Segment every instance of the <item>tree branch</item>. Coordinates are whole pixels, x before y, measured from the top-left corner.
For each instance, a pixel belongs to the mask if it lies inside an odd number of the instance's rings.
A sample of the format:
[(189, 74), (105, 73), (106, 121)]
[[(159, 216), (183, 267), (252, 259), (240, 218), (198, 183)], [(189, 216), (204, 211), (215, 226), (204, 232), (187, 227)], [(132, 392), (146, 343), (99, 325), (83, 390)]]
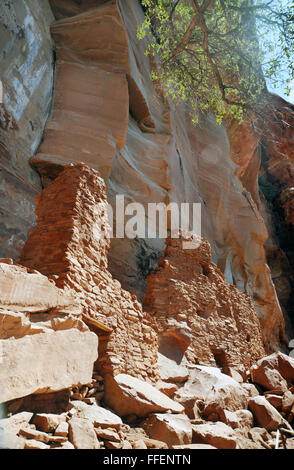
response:
[[(203, 16), (202, 12), (200, 8), (197, 0), (193, 0), (193, 7), (198, 19), (198, 24), (202, 32), (202, 36), (203, 48), (205, 55), (210, 65), (215, 78), (222, 96), (223, 101), (230, 105), (235, 105), (244, 107), (244, 103), (227, 98), (225, 90), (227, 89), (224, 84), (220, 73), (211, 55), (209, 50), (208, 39), (208, 29)], [(210, 1), (207, 0), (206, 4)]]
[(187, 44), (188, 44), (194, 29), (197, 23), (197, 18), (195, 15), (191, 20), (191, 21), (178, 47), (172, 51), (171, 56), (167, 59), (170, 60), (182, 52), (185, 48)]

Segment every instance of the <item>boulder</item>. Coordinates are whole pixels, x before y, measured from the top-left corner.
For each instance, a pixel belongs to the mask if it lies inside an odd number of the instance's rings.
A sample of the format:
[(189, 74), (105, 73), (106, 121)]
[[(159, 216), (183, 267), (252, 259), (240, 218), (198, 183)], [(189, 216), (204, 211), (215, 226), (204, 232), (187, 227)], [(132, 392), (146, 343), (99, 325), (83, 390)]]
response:
[(63, 443), (59, 446), (54, 448), (57, 449), (75, 449), (74, 445), (71, 442), (67, 441)]
[(59, 436), (66, 437), (68, 434), (69, 426), (67, 422), (60, 422), (60, 423), (57, 427), (54, 434), (55, 436)]
[(237, 415), (238, 423), (238, 428), (247, 432), (252, 428), (254, 424), (254, 420), (253, 415), (249, 410), (237, 410), (235, 413), (236, 417)]
[(54, 432), (56, 429), (61, 423), (66, 421), (66, 416), (64, 415), (63, 415), (39, 413), (34, 416), (32, 423), (36, 425), (37, 429), (41, 431), (48, 432)]
[(166, 449), (168, 448), (167, 443), (156, 439), (146, 438), (144, 437), (142, 438), (147, 448), (154, 449)]
[(231, 412), (225, 409), (221, 420), (222, 421), (233, 429), (238, 429), (243, 432), (247, 435), (248, 431), (253, 427), (254, 421), (252, 413), (248, 410), (238, 410), (235, 412)]
[(143, 439), (138, 439), (140, 440), (137, 440), (132, 444), (132, 448), (135, 449), (147, 449), (147, 447)]
[(251, 375), (252, 381), (262, 386), (267, 390), (272, 390), (279, 389), (283, 391), (287, 391), (287, 383), (286, 381), (277, 370), (268, 367), (263, 364), (259, 365), (256, 365), (251, 368)]
[(134, 414), (139, 417), (144, 417), (151, 413), (171, 411), (174, 413), (180, 413), (184, 410), (183, 406), (172, 400), (148, 383), (126, 374), (120, 374), (113, 377), (108, 374), (105, 378), (105, 389), (104, 402), (115, 411), (118, 415), (123, 416)]
[(186, 367), (182, 365), (178, 365), (177, 362), (171, 359), (160, 353), (158, 353), (158, 366), (160, 374), (162, 380), (168, 382), (184, 382), (188, 379), (189, 375), (189, 371)]
[(283, 395), (282, 400), (282, 411), (288, 413), (289, 413), (294, 405), (294, 394), (289, 391), (288, 391)]
[(197, 402), (195, 402), (195, 397), (192, 397), (188, 395), (184, 395), (179, 399), (180, 398), (174, 396), (174, 397), (184, 408), (184, 410), (185, 414), (190, 418), (188, 419), (193, 419), (198, 417), (197, 410), (198, 410), (197, 406)]
[(227, 374), (231, 377), (237, 382), (241, 384), (244, 382), (244, 378), (242, 374), (236, 369), (232, 367), (228, 367), (227, 372)]
[(262, 427), (269, 431), (277, 430), (280, 425), (286, 425), (288, 428), (288, 424), (280, 414), (267, 400), (264, 396), (257, 396), (259, 397), (254, 397), (249, 400), (248, 404), (249, 408), (253, 414), (256, 422), (258, 426)]
[(56, 287), (54, 283), (50, 282), (48, 278), (37, 271), (31, 270), (19, 265), (9, 265), (4, 263), (0, 263), (0, 283), (1, 287), (0, 298), (0, 307), (17, 311), (34, 312), (42, 312), (54, 307), (62, 307), (74, 304), (75, 300), (71, 294)]
[(31, 439), (30, 440), (26, 440), (24, 444), (24, 449), (35, 449), (37, 450), (50, 449), (50, 445), (46, 444), (43, 442), (37, 440)]
[(235, 449), (237, 446), (237, 437), (230, 427), (220, 421), (215, 423), (211, 423), (196, 425), (192, 425), (193, 433), (193, 443), (209, 444), (219, 449)]
[(124, 440), (121, 448), (125, 450), (131, 450), (132, 448), (132, 446), (130, 442), (126, 440)]
[(51, 441), (55, 442), (63, 442), (67, 439), (62, 438), (62, 440), (60, 441), (58, 437), (52, 436), (44, 432), (36, 430), (32, 428), (28, 427), (23, 428), (21, 427), (19, 431), (19, 435), (24, 437), (24, 438), (42, 442), (47, 444)]
[[(226, 418), (225, 417), (225, 412), (224, 407), (220, 406), (218, 402), (210, 402), (205, 406), (203, 403), (201, 407), (200, 405), (200, 411), (198, 407), (198, 409), (199, 415), (206, 420), (214, 422), (220, 421), (225, 422)], [(200, 402), (196, 402), (195, 407), (196, 409), (197, 403), (199, 403)]]
[(19, 430), (25, 427), (29, 427), (29, 423), (34, 413), (26, 412), (21, 412), (10, 417), (6, 418), (0, 420), (0, 449), (24, 449), (25, 438), (18, 435)]
[(282, 404), (283, 396), (279, 395), (271, 394), (267, 394), (266, 397), (267, 401), (275, 408), (280, 411), (281, 411), (282, 407)]
[(244, 383), (243, 382), (242, 387), (245, 391), (247, 395), (247, 398), (257, 396), (261, 395), (260, 394), (260, 393), (256, 386), (254, 384), (248, 383)]
[(294, 449), (294, 438), (290, 438), (292, 439), (287, 439), (287, 449)]
[(182, 388), (181, 388), (174, 394), (174, 399), (183, 404), (189, 400), (195, 403), (196, 400), (201, 400), (208, 404), (212, 402), (218, 403), (221, 407), (230, 411), (247, 408), (247, 396), (246, 392), (240, 384), (230, 377), (224, 374), (217, 368), (202, 366), (198, 366), (191, 370), (189, 379)]
[(40, 334), (31, 335), (18, 339), (11, 338), (6, 340), (0, 340), (0, 347), (3, 359), (0, 363), (0, 402), (4, 402), (35, 393), (55, 392), (70, 387), (74, 384), (81, 384), (89, 382), (92, 376), (93, 365), (97, 357), (98, 340), (96, 335), (89, 331), (82, 332), (76, 329), (58, 331), (49, 330)]
[(224, 409), (216, 402), (212, 402), (203, 409), (201, 416), (205, 417), (209, 421), (215, 422), (220, 421), (231, 427), (233, 429), (239, 429), (246, 432), (253, 426), (253, 417), (252, 413), (248, 410), (238, 410), (234, 412)]
[(276, 352), (259, 360), (255, 366), (251, 370), (252, 379), (258, 383), (257, 380), (263, 380), (264, 374), (264, 370), (268, 369), (276, 371), (286, 380), (293, 382), (294, 380), (294, 358), (286, 355), (280, 352)]
[(96, 435), (102, 439), (103, 440), (109, 440), (115, 442), (120, 442), (121, 440), (120, 435), (119, 437), (118, 433), (113, 430), (109, 429), (97, 428), (95, 428)]
[(92, 422), (86, 419), (82, 418), (72, 418), (69, 422), (69, 438), (70, 442), (74, 445), (75, 449), (99, 449), (100, 445), (95, 432), (94, 427)]
[(33, 440), (42, 442), (47, 444), (48, 443), (55, 444), (59, 445), (67, 441), (67, 437), (61, 436), (54, 436), (41, 431), (36, 430), (32, 428), (26, 427), (27, 428), (22, 428), (19, 430), (19, 434), (27, 439), (33, 439)]
[(157, 381), (156, 387), (158, 390), (166, 395), (170, 398), (172, 397), (177, 390), (178, 388), (175, 384), (159, 381), (158, 383)]
[(116, 442), (110, 441), (105, 440), (104, 443), (104, 444), (107, 449), (116, 450), (121, 449), (123, 445), (120, 441), (120, 443)]
[(165, 442), (170, 447), (174, 445), (191, 444), (192, 440), (192, 426), (189, 420), (185, 415), (181, 415), (165, 414), (156, 413), (151, 415), (143, 421), (141, 425), (147, 434), (150, 438), (159, 440)]
[(73, 414), (77, 417), (83, 418), (87, 419), (91, 421), (95, 427), (99, 427), (104, 429), (107, 428), (113, 428), (119, 430), (123, 423), (122, 422), (121, 418), (110, 411), (97, 405), (89, 405), (81, 401), (73, 401), (72, 403), (76, 412)]
[(269, 441), (271, 437), (271, 436), (266, 430), (266, 429), (258, 427), (253, 427), (248, 433), (248, 435), (254, 443), (255, 443), (261, 446), (262, 447), (269, 448), (267, 441)]

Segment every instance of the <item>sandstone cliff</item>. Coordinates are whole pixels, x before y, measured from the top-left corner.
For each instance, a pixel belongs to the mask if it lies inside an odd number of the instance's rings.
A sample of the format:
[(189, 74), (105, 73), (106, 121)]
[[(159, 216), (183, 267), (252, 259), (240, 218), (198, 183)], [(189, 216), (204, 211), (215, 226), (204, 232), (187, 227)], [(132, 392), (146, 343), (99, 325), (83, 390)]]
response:
[[(262, 331), (268, 350), (277, 348), (283, 335), (284, 322), (264, 250), (268, 234), (264, 219), (259, 210), (256, 194), (259, 162), (256, 142), (248, 126), (238, 130), (232, 124), (228, 128), (216, 126), (213, 117), (204, 117), (199, 127), (192, 127), (189, 115), (184, 109), (164, 100), (160, 88), (150, 80), (151, 63), (144, 55), (146, 44), (136, 39), (136, 25), (142, 21), (143, 13), (137, 0), (127, 0), (122, 2), (108, 1), (93, 9), (93, 3), (83, 2), (77, 8), (72, 1), (65, 7), (63, 2), (52, 2), (52, 10), (58, 20), (50, 26), (56, 49), (55, 86), (51, 116), (47, 123), (42, 144), (31, 161), (41, 174), (44, 184), (56, 176), (64, 164), (81, 160), (100, 171), (107, 182), (109, 199), (112, 203), (117, 193), (124, 194), (127, 202), (197, 202), (202, 202), (202, 233), (211, 243), (214, 261), (225, 274), (227, 281), (235, 284), (239, 290), (249, 292), (253, 298), (262, 323)], [(110, 270), (123, 286), (142, 299), (146, 288), (145, 277), (154, 267), (164, 247), (164, 240), (113, 240), (110, 252)]]
[[(281, 350), (288, 354), (287, 339), (293, 337), (293, 154), (292, 150), (294, 107), (273, 94), (274, 114), (265, 117), (266, 132), (260, 142), (249, 123), (228, 122), (217, 127), (214, 116), (202, 115), (198, 126), (192, 126), (190, 112), (183, 104), (171, 102), (164, 97), (161, 84), (151, 81), (151, 71), (157, 65), (144, 54), (147, 43), (136, 38), (137, 25), (143, 20), (143, 11), (138, 0), (27, 0), (23, 2), (8, 0), (1, 10), (0, 38), (3, 42), (0, 69), (5, 101), (0, 104), (0, 318), (0, 397), (11, 416), (0, 421), (0, 446), (15, 448), (159, 448), (208, 445), (217, 448), (274, 448), (277, 428), (290, 429), (294, 414), (294, 360), (279, 352), (265, 358), (265, 354)], [(111, 238), (100, 235), (110, 231), (106, 203), (114, 205), (117, 194), (124, 195), (125, 202), (154, 203), (202, 203), (202, 238), (191, 235), (195, 248), (183, 251), (182, 244), (187, 234), (181, 232), (178, 238)], [(146, 211), (140, 223), (150, 226)], [(283, 445), (288, 431), (282, 431)]]

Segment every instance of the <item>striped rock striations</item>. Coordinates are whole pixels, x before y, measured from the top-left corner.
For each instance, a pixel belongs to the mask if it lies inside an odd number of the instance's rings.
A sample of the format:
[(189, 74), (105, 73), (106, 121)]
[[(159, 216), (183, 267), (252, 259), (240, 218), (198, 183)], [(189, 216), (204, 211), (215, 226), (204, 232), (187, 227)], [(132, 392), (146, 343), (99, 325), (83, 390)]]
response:
[(128, 46), (125, 30), (115, 2), (110, 1), (97, 7), (70, 17), (61, 18), (51, 25), (51, 33), (56, 45), (55, 90), (53, 100), (53, 111), (47, 123), (42, 144), (31, 161), (42, 175), (45, 185), (48, 177), (56, 176), (65, 164), (77, 161), (84, 161), (101, 172), (104, 177), (108, 177), (116, 149), (122, 149), (125, 143), (129, 112), (128, 87), (126, 75), (128, 68)]
[(10, 257), (16, 260), (27, 237), (29, 229), (34, 221), (34, 199), (41, 189), (40, 176), (29, 166), (29, 159), (37, 151), (50, 110), (52, 95), (54, 69), (52, 43), (50, 32), (50, 25), (54, 18), (48, 1), (37, 2), (33, 0), (22, 2), (9, 0), (1, 3), (0, 22), (0, 38), (1, 43), (0, 64), (1, 90), (3, 86), (3, 101), (1, 92), (0, 107), (0, 222), (0, 257)]

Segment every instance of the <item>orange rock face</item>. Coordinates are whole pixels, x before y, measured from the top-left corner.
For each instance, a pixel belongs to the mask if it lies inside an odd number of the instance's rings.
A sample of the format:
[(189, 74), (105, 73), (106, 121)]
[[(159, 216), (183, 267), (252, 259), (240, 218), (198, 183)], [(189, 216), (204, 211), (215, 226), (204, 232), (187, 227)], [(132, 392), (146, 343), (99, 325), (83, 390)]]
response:
[(58, 287), (68, 287), (76, 292), (82, 307), (84, 320), (99, 334), (99, 354), (98, 367), (101, 373), (128, 373), (144, 379), (148, 377), (151, 381), (157, 374), (157, 338), (150, 325), (149, 316), (144, 313), (141, 306), (134, 296), (122, 289), (119, 282), (113, 279), (107, 268), (108, 264), (107, 255), (110, 243), (109, 238), (101, 236), (104, 230), (107, 235), (109, 228), (107, 214), (105, 183), (96, 171), (82, 164), (67, 167), (40, 195), (36, 212), (38, 224), (32, 228), (21, 257), (22, 264), (36, 268), (42, 273), (53, 278)]
[(271, 95), (271, 102), (276, 112), (268, 116), (268, 128), (263, 141), (268, 159), (267, 165), (269, 173), (280, 182), (288, 186), (292, 186), (294, 174), (294, 153), (293, 149), (294, 137), (293, 129), (294, 119), (294, 106), (276, 95)]
[(59, 172), (65, 164), (81, 160), (101, 171), (104, 177), (108, 176), (116, 149), (124, 146), (127, 131), (129, 111), (128, 86), (126, 75), (128, 68), (128, 47), (125, 31), (115, 3), (109, 3), (79, 14), (73, 18), (60, 19), (51, 26), (51, 33), (56, 44), (57, 57), (53, 111), (46, 127), (43, 142), (32, 162), (45, 178)]
[[(164, 99), (160, 84), (152, 81), (150, 72), (156, 64), (144, 55), (148, 42), (137, 38), (137, 27), (144, 19), (143, 9), (137, 0), (80, 0), (49, 0), (56, 20), (50, 27), (56, 52), (54, 93), (51, 116), (47, 122), (43, 139), (37, 154), (30, 160), (40, 173), (44, 187), (60, 173), (66, 164), (81, 161), (100, 171), (107, 185), (108, 198), (111, 203), (117, 194), (124, 194), (127, 202), (156, 203), (181, 202), (202, 203), (202, 234), (210, 242), (214, 260), (229, 282), (252, 296), (262, 325), (264, 340), (268, 350), (278, 350), (284, 329), (284, 322), (264, 250), (264, 245), (268, 236), (264, 219), (259, 212), (258, 173), (260, 160), (256, 148), (258, 143), (248, 123), (238, 128), (234, 125), (217, 126), (213, 117), (205, 115), (199, 126), (192, 126), (190, 113), (183, 107)], [(110, 272), (120, 281), (123, 287), (142, 300), (146, 289), (146, 277), (155, 266), (164, 247), (165, 239), (145, 239), (138, 240), (120, 239), (113, 240), (109, 253)]]
[(164, 258), (160, 260), (159, 266), (147, 279), (148, 286), (144, 302), (144, 309), (153, 315), (154, 323), (158, 329), (159, 339), (159, 352), (179, 363), (185, 360), (189, 364), (197, 364), (217, 365), (225, 371), (231, 366), (237, 366), (241, 363), (247, 366), (264, 355), (264, 351), (258, 318), (249, 295), (241, 293), (233, 286), (226, 283), (223, 275), (215, 265), (211, 262), (210, 247), (206, 240), (194, 237), (195, 243), (199, 244), (198, 248), (192, 249), (183, 249), (182, 244), (185, 238), (181, 233), (180, 239), (168, 238)]
[(277, 95), (272, 94), (270, 103), (272, 107), (267, 117), (266, 129), (264, 133), (260, 175), (260, 188), (263, 193), (263, 201), (265, 218), (269, 233), (269, 238), (266, 244), (267, 253), (276, 289), (283, 311), (286, 322), (286, 332), (289, 339), (294, 336), (293, 325), (294, 312), (293, 303), (294, 267), (293, 245), (294, 213), (293, 179), (294, 175), (294, 154), (293, 150), (294, 136), (293, 128), (294, 120), (294, 106)]

